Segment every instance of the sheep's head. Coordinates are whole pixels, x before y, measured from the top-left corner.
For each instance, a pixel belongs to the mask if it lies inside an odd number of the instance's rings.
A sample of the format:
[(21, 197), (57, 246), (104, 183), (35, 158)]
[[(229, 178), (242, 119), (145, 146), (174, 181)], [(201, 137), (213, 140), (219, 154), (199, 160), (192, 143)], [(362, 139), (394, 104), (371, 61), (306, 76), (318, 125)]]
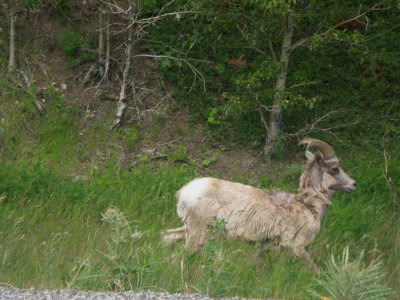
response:
[[(353, 192), (356, 188), (356, 182), (348, 176), (346, 172), (342, 169), (333, 149), (330, 145), (317, 139), (309, 138), (305, 138), (299, 144), (307, 144), (306, 154), (307, 160), (305, 167), (305, 171), (302, 176), (300, 183), (300, 188), (314, 187), (318, 187), (323, 191), (328, 192), (332, 192), (336, 190), (339, 190), (347, 192)], [(314, 154), (307, 150), (312, 147), (314, 147), (318, 153)]]

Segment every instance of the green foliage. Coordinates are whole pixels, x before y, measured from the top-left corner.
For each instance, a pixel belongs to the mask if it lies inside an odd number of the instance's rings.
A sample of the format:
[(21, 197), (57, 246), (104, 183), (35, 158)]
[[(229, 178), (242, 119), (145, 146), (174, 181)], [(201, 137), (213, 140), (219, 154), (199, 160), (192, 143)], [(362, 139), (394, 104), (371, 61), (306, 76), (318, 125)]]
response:
[(183, 162), (187, 160), (187, 150), (184, 144), (179, 144), (177, 148), (175, 150), (170, 156), (169, 154), (169, 159), (173, 162)]
[(40, 0), (23, 0), (22, 3), (23, 6), (29, 8), (33, 8), (35, 7), (39, 4)]
[(286, 147), (285, 142), (286, 138), (284, 133), (279, 133), (275, 138), (275, 139), (273, 147), (271, 151), (271, 156), (275, 158), (281, 158), (284, 156)]
[(319, 300), (324, 296), (328, 296), (332, 300), (375, 299), (386, 299), (393, 294), (392, 290), (380, 283), (385, 276), (381, 260), (372, 261), (367, 267), (363, 262), (364, 258), (364, 252), (361, 252), (359, 256), (350, 262), (349, 247), (345, 247), (342, 256), (337, 258), (332, 254), (330, 259), (326, 264), (326, 270), (321, 279), (315, 280), (322, 291), (313, 293)]
[(138, 132), (137, 128), (133, 127), (132, 128), (125, 130), (126, 136), (127, 134), (126, 142), (126, 146), (128, 147), (132, 147), (134, 145), (138, 138)]
[[(225, 264), (226, 254), (221, 244), (214, 239), (213, 239), (208, 242), (204, 251), (209, 255), (203, 255), (202, 259), (201, 264), (204, 269), (199, 279), (202, 282), (204, 282), (204, 288), (203, 292), (211, 297), (221, 297), (234, 287), (234, 283), (227, 280), (231, 272), (229, 264)], [(214, 220), (214, 222), (218, 231), (223, 231), (222, 227), (223, 223), (222, 220)]]
[(217, 119), (218, 109), (216, 108), (212, 108), (210, 112), (207, 120), (209, 124), (216, 125), (220, 124), (220, 123)]
[(61, 32), (58, 38), (58, 44), (60, 48), (64, 53), (72, 66), (78, 65), (82, 60), (89, 59), (94, 59), (98, 53), (90, 50), (90, 44), (86, 41), (81, 33), (75, 31), (71, 28), (64, 28)]
[[(299, 181), (299, 179), (303, 171), (300, 164), (296, 162), (291, 165), (285, 165), (284, 169), (279, 172), (279, 178), (277, 179), (278, 183), (286, 185), (289, 184), (297, 185)], [(281, 156), (282, 158), (282, 153)]]
[[(286, 7), (285, 1), (247, 1), (239, 3), (232, 1), (217, 2), (211, 1), (175, 1), (174, 6), (196, 11), (196, 13), (161, 21), (164, 25), (149, 31), (148, 37), (149, 41), (144, 47), (155, 49), (156, 53), (191, 59), (192, 64), (205, 76), (206, 92), (200, 82), (195, 83), (191, 69), (174, 61), (162, 65), (163, 77), (177, 87), (173, 97), (190, 107), (192, 117), (216, 126), (208, 126), (210, 136), (217, 139), (261, 146), (266, 134), (259, 115), (260, 107), (270, 109), (273, 99), (275, 82), (279, 64), (274, 61), (274, 56), (279, 60), (283, 23)], [(356, 141), (366, 130), (373, 130), (379, 137), (384, 133), (383, 129), (373, 124), (377, 118), (383, 119), (387, 111), (393, 117), (400, 107), (390, 108), (400, 92), (396, 83), (396, 35), (399, 29), (395, 26), (398, 11), (393, 1), (385, 3), (388, 10), (384, 13), (378, 10), (368, 11), (375, 3), (363, 3), (360, 7), (351, 2), (294, 1), (291, 6), (294, 13), (302, 16), (295, 29), (294, 42), (306, 39), (303, 47), (298, 47), (291, 52), (287, 82), (287, 89), (283, 94), (283, 133), (295, 133), (313, 120), (337, 109), (345, 109), (341, 118), (332, 118), (328, 127), (325, 123), (325, 128), (335, 128), (334, 133)], [(347, 28), (352, 22), (343, 27), (333, 28), (337, 23), (352, 17), (357, 11), (367, 11), (370, 22), (363, 27)], [(237, 67), (231, 62), (242, 57), (243, 65)], [(356, 126), (340, 126), (356, 122)], [(359, 20), (358, 27), (364, 21)]]
[[(104, 284), (108, 285), (110, 290), (131, 290), (137, 287), (143, 286), (142, 280), (147, 274), (145, 273), (150, 273), (154, 262), (150, 262), (146, 261), (146, 252), (138, 245), (138, 241), (144, 236), (144, 233), (138, 231), (131, 226), (127, 219), (121, 211), (114, 207), (109, 207), (102, 215), (102, 221), (109, 224), (111, 231), (107, 240), (107, 253), (100, 253), (102, 259), (100, 263), (94, 265), (96, 274), (99, 268), (107, 270), (104, 280)], [(78, 274), (76, 281), (78, 282), (81, 279)], [(101, 272), (97, 275), (101, 276)]]
[(142, 12), (145, 16), (148, 15), (157, 14), (158, 12), (157, 0), (145, 0), (140, 3), (140, 7), (142, 11)]
[(224, 235), (225, 235), (225, 230), (224, 225), (228, 224), (227, 223), (225, 220), (214, 217), (212, 224), (213, 227), (219, 234)]
[(21, 2), (22, 6), (28, 9), (40, 9), (49, 11), (51, 9), (56, 11), (59, 13), (61, 13), (71, 4), (67, 2), (71, 2), (73, 1), (61, 0), (22, 0)]
[(219, 150), (214, 152), (208, 159), (203, 160), (202, 164), (204, 167), (208, 167), (217, 161), (223, 150), (224, 149), (219, 149)]

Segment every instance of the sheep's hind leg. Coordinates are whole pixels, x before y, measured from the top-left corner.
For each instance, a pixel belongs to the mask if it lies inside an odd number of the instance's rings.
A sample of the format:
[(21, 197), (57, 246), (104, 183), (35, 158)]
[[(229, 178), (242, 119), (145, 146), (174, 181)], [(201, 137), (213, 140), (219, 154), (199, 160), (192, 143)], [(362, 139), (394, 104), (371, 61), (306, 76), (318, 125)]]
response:
[(207, 237), (208, 226), (192, 226), (188, 225), (187, 227), (186, 236), (186, 241), (185, 248), (189, 251), (196, 252), (200, 251), (203, 247)]
[(256, 258), (257, 260), (262, 261), (264, 259), (267, 246), (265, 242), (264, 241), (262, 242), (257, 242), (256, 245), (256, 251), (257, 249)]
[(178, 228), (172, 229), (170, 229), (162, 233), (161, 236), (162, 239), (165, 244), (170, 245), (182, 240), (185, 239), (186, 226), (183, 226)]
[(310, 255), (306, 250), (306, 249), (302, 247), (298, 247), (296, 248), (292, 248), (292, 250), (295, 254), (297, 256), (305, 259), (309, 268), (319, 275), (321, 274), (321, 270), (320, 269), (313, 261)]

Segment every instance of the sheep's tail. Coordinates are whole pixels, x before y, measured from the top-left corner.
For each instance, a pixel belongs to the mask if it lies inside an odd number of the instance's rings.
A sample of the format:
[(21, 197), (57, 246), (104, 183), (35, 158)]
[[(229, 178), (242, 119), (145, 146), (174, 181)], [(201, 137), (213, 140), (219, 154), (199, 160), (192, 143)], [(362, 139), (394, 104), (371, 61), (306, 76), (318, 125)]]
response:
[(165, 231), (161, 233), (161, 238), (164, 243), (168, 245), (170, 245), (177, 242), (185, 239), (185, 235), (187, 227), (186, 226), (178, 227), (180, 228), (170, 229)]

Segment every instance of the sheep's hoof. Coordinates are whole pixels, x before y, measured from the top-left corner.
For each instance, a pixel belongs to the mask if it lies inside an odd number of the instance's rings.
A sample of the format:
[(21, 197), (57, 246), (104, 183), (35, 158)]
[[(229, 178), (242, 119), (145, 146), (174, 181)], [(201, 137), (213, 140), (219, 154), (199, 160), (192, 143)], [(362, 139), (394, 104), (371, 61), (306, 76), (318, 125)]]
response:
[(315, 273), (319, 276), (323, 273), (322, 272), (320, 268), (316, 265), (314, 266), (312, 267), (314, 268), (312, 268)]

